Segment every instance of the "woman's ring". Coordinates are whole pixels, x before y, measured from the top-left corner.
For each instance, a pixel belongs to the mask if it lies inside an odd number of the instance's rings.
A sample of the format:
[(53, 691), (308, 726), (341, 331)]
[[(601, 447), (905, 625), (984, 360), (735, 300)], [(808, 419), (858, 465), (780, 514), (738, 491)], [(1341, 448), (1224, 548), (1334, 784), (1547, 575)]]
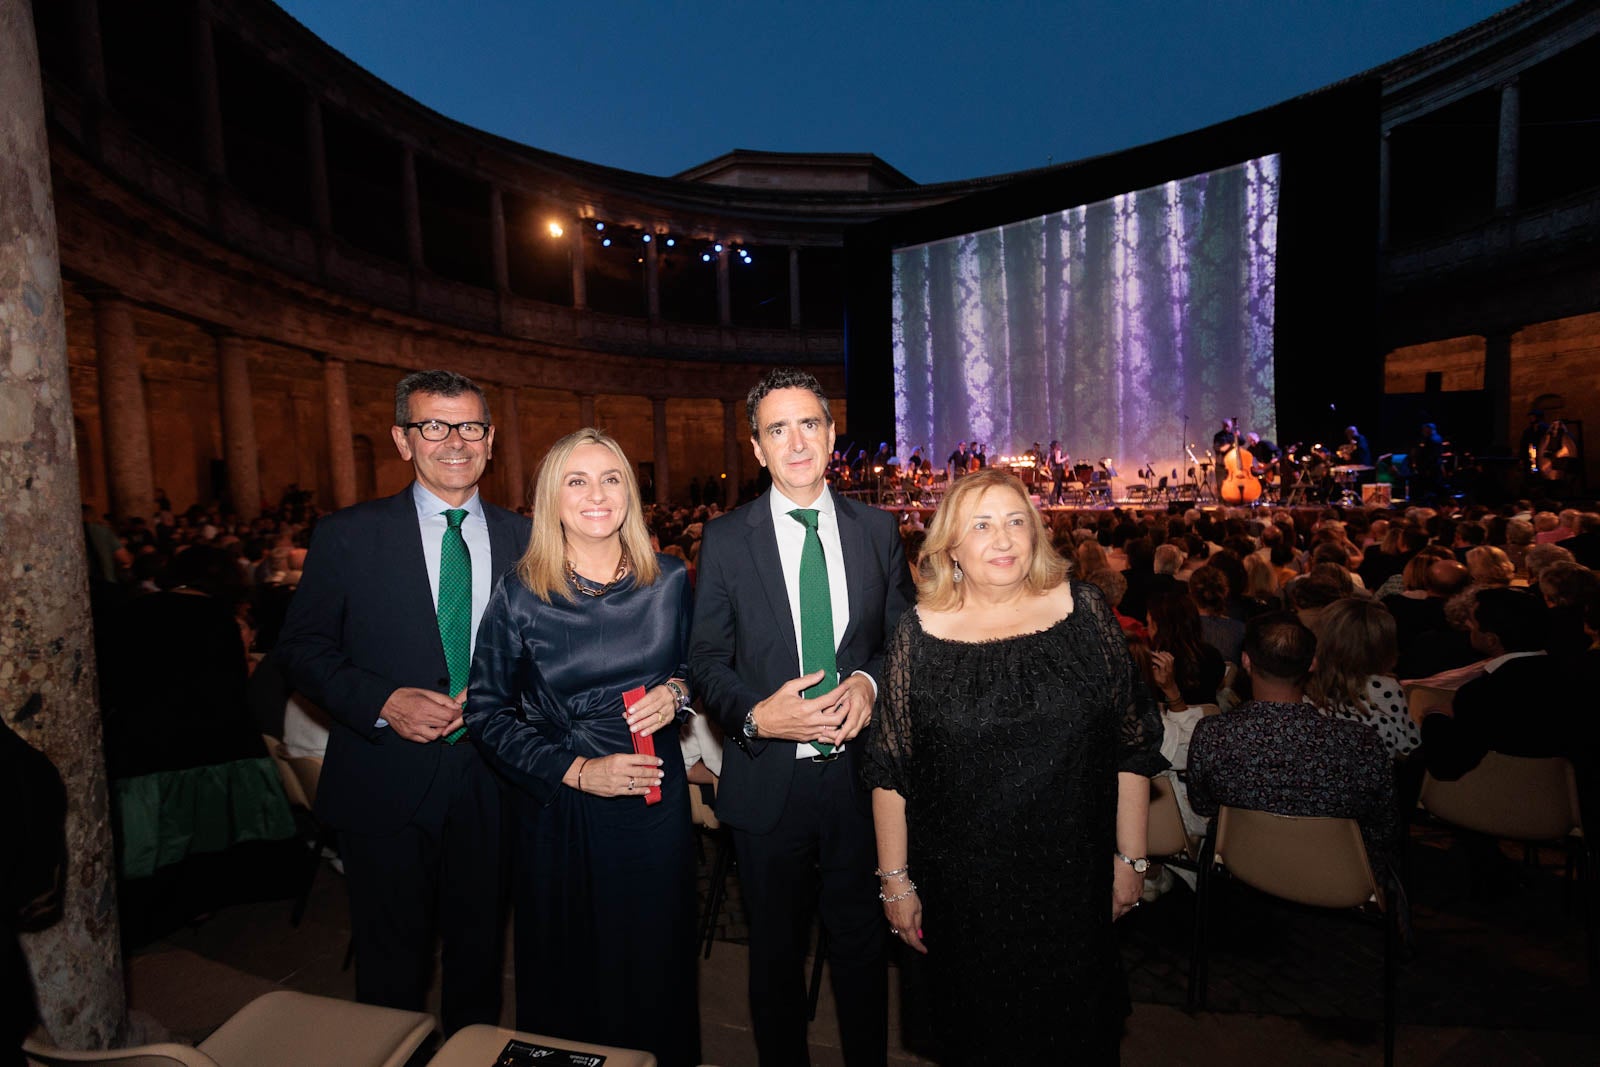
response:
[(627, 790), (632, 791), (635, 787), (635, 779), (631, 776), (628, 781)]
[(899, 935), (900, 931), (896, 928), (891, 927), (891, 934), (895, 936)]

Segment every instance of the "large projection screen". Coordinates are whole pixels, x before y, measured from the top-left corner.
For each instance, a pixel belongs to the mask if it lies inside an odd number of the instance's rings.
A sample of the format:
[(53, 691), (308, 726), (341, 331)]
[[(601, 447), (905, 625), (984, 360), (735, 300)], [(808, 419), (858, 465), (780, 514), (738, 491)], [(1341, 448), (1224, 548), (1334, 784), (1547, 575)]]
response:
[(1242, 429), (1275, 441), (1274, 316), (1280, 157), (1268, 156), (1024, 221), (894, 251), (892, 318), (896, 431), (902, 455), (919, 446), (937, 464), (961, 441), (983, 441), (990, 455), (1021, 453), (1033, 443), (1059, 439), (1076, 460), (1111, 459), (1125, 477), (1148, 462), (1161, 474), (1187, 466), (1186, 444), (1202, 459), (1221, 418), (1238, 417)]

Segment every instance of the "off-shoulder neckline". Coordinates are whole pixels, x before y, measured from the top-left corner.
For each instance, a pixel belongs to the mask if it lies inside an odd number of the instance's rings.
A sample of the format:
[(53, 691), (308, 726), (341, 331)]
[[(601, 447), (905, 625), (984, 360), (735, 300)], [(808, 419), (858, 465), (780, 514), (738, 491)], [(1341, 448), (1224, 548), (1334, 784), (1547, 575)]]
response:
[(975, 640), (965, 640), (943, 637), (931, 633), (924, 624), (918, 608), (912, 607), (912, 614), (921, 633), (930, 640), (953, 646), (980, 647), (1005, 643), (1043, 636), (1051, 633), (1068, 623), (1077, 613), (1077, 599), (1069, 585), (1068, 590), (1069, 602), (1066, 614), (1043, 628), (1013, 635)]

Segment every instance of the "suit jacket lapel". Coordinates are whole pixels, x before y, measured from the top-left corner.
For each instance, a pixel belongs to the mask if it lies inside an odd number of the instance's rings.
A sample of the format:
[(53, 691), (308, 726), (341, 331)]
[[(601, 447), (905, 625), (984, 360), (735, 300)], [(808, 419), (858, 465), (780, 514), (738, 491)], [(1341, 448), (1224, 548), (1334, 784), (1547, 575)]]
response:
[[(408, 616), (437, 619), (437, 606), (434, 601), (412, 489), (409, 486), (391, 499), (392, 513), (381, 538), (388, 561), (382, 572), (398, 576), (404, 575), (403, 595), (407, 602), (404, 609)], [(431, 646), (437, 650), (440, 662), (445, 661), (442, 640), (436, 625), (429, 628)]]
[(750, 535), (747, 540), (753, 568), (768, 603), (769, 610), (776, 623), (777, 634), (784, 654), (795, 664), (791, 678), (799, 675), (798, 643), (773, 522), (769, 492), (749, 506)]
[(836, 647), (843, 648), (851, 637), (865, 611), (862, 599), (863, 593), (859, 576), (867, 572), (866, 563), (869, 555), (863, 529), (856, 512), (854, 502), (835, 493), (835, 511), (841, 546), (841, 552), (849, 603), (849, 619), (844, 633), (836, 638)]
[(485, 512), (491, 543), (491, 559), (492, 577), (496, 580), (518, 562), (521, 552), (515, 542), (514, 525), (496, 510), (485, 504)]

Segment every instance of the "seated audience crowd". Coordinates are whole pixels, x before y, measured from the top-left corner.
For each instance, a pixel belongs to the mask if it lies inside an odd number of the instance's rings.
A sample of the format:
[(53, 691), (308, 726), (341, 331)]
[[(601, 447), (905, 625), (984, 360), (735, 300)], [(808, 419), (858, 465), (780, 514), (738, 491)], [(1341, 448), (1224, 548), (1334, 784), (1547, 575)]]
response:
[[(1097, 587), (1113, 609), (1168, 732), (1163, 747), (1192, 833), (1224, 803), (1298, 815), (1350, 816), (1359, 822), (1375, 867), (1394, 855), (1403, 822), (1395, 788), (1402, 763), (1450, 780), (1471, 771), (1488, 751), (1572, 758), (1586, 806), (1591, 807), (1597, 734), (1576, 698), (1600, 679), (1600, 576), (1600, 514), (1536, 512), (1524, 502), (1506, 510), (1232, 510), (1057, 512), (1042, 516), (1052, 539), (1079, 579)], [(235, 752), (250, 748), (259, 732), (285, 737), (283, 681), (268, 662), (249, 700), (242, 679), (273, 643), (320, 512), (298, 487), (252, 521), (198, 506), (176, 513), (163, 496), (152, 522), (134, 518), (113, 528), (84, 509), (112, 773), (142, 770), (152, 747), (171, 753), (196, 712), (181, 701), (165, 710), (139, 701), (153, 670), (177, 679), (204, 678), (225, 739), (213, 746)], [(685, 560), (693, 581), (703, 527), (721, 507), (647, 506), (647, 524), (661, 551)], [(199, 668), (147, 650), (150, 632), (190, 625)], [(1408, 705), (1407, 686), (1453, 690), (1451, 714)], [(925, 535), (918, 522), (900, 526), (913, 570)]]

